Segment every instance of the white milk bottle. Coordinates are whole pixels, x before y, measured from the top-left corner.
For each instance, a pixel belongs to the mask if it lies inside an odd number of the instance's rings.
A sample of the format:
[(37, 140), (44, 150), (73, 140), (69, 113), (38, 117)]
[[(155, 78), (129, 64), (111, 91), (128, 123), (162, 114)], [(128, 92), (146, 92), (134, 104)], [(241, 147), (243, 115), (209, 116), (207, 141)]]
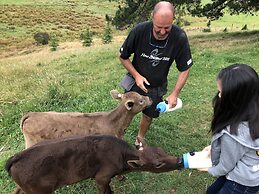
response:
[(182, 108), (182, 106), (183, 104), (181, 99), (179, 98), (177, 98), (177, 103), (175, 107), (169, 109), (169, 104), (168, 106), (167, 102), (164, 101), (157, 104), (156, 109), (157, 111), (161, 113), (163, 112), (167, 112), (174, 111), (178, 109)]
[(212, 164), (209, 151), (202, 151), (198, 152), (190, 152), (183, 154), (183, 158), (184, 168), (197, 169), (208, 168), (212, 166)]

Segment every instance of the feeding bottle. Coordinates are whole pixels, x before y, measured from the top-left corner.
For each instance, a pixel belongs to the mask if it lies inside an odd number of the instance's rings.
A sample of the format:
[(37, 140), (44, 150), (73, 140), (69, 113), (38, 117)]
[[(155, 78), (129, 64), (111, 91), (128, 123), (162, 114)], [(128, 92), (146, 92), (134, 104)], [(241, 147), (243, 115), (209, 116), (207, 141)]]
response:
[(163, 101), (157, 104), (156, 109), (157, 111), (161, 113), (164, 112), (174, 111), (178, 109), (182, 108), (182, 100), (179, 98), (177, 98), (177, 103), (175, 107), (169, 109), (169, 104), (168, 106), (167, 102)]
[(184, 168), (188, 168), (193, 169), (193, 168), (197, 169), (208, 168), (212, 166), (212, 164), (209, 152), (207, 151), (202, 151), (198, 152), (190, 152), (183, 154), (183, 163)]

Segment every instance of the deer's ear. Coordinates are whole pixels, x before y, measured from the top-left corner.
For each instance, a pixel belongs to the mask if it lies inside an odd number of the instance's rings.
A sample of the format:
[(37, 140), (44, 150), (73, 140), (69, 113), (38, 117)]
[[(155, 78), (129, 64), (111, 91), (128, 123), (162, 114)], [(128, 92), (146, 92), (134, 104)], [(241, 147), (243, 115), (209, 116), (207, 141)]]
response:
[(162, 162), (156, 165), (157, 170), (158, 169), (164, 166), (166, 164)]
[(125, 103), (125, 108), (126, 106), (127, 110), (131, 110), (134, 104), (134, 101), (132, 100), (127, 100)]
[(129, 160), (128, 159), (127, 164), (133, 168), (138, 168), (142, 166), (143, 166), (143, 165), (140, 160)]
[(111, 90), (110, 93), (113, 99), (121, 100), (123, 96), (124, 95), (120, 93), (116, 90)]

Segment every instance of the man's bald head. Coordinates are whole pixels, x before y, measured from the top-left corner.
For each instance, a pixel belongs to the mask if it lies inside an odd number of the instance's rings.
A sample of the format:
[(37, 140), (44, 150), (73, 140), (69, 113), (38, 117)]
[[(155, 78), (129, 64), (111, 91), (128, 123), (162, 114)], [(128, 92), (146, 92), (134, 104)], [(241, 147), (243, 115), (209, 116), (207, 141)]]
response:
[(158, 13), (162, 13), (161, 12), (165, 14), (166, 14), (166, 13), (171, 15), (174, 16), (174, 7), (172, 3), (166, 1), (163, 1), (159, 2), (156, 4), (152, 13), (152, 17)]
[(158, 40), (162, 40), (166, 39), (171, 30), (174, 16), (174, 9), (173, 5), (170, 2), (162, 1), (156, 4), (152, 13), (153, 29), (153, 33), (154, 37)]

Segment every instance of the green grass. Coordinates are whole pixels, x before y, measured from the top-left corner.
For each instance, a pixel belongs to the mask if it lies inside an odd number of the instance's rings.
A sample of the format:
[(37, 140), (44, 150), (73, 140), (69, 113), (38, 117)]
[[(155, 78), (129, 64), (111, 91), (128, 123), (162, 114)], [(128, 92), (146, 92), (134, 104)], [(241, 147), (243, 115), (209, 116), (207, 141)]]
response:
[[(19, 57), (0, 59), (0, 92), (0, 150), (0, 191), (5, 194), (10, 193), (15, 187), (14, 183), (4, 170), (5, 160), (15, 153), (22, 150), (24, 146), (24, 140), (19, 126), (19, 122), (23, 114), (28, 111), (77, 111), (84, 112), (109, 111), (119, 103), (110, 97), (109, 91), (115, 89), (123, 91), (118, 84), (125, 71), (117, 58), (117, 51), (122, 42), (118, 42), (108, 45), (100, 45), (88, 48), (82, 48), (66, 53), (61, 50), (54, 53), (48, 50)], [(207, 133), (209, 128), (212, 111), (211, 100), (217, 90), (215, 81), (217, 73), (221, 68), (234, 63), (244, 63), (251, 64), (259, 73), (259, 31), (248, 31), (247, 32), (225, 33), (213, 33), (190, 36), (190, 41), (194, 62), (189, 79), (180, 96), (183, 101), (183, 108), (175, 112), (164, 113), (154, 121), (146, 136), (148, 144), (160, 146), (172, 155), (178, 156), (191, 150), (200, 150), (210, 143), (210, 134)], [(195, 170), (183, 170), (159, 174), (146, 173), (129, 173), (126, 180), (121, 182), (113, 178), (111, 185), (115, 193), (122, 194), (143, 194), (166, 194), (170, 193), (183, 194), (205, 193), (206, 187), (215, 179), (206, 173)], [(96, 187), (93, 180), (87, 180), (80, 183), (62, 188), (55, 192), (64, 194), (71, 193), (96, 193)], [(133, 145), (137, 132), (140, 113), (134, 119), (126, 133), (125, 138), (129, 143)], [(169, 91), (177, 78), (177, 69), (172, 66), (169, 77)]]
[(230, 30), (241, 30), (242, 27), (246, 24), (247, 24), (248, 28), (249, 29), (251, 30), (258, 29), (259, 26), (258, 15), (251, 16), (251, 15), (242, 14), (238, 15), (239, 16), (226, 14), (224, 16), (218, 20), (212, 22), (212, 27), (220, 28), (225, 27), (226, 27)]
[[(232, 32), (239, 31), (245, 26), (243, 25), (247, 25), (248, 29), (251, 30), (259, 30), (259, 26), (258, 15), (253, 15), (255, 16), (245, 14), (233, 15), (226, 13), (223, 17), (217, 20), (213, 21), (211, 21), (211, 24), (210, 28), (212, 32), (222, 32), (226, 27), (228, 31), (228, 32)], [(203, 28), (207, 28), (208, 19), (203, 17), (199, 18), (197, 17), (185, 16), (184, 19), (190, 22), (190, 26), (184, 26), (183, 28), (187, 31), (191, 32), (193, 31), (197, 33), (197, 31), (198, 31), (202, 32)]]

